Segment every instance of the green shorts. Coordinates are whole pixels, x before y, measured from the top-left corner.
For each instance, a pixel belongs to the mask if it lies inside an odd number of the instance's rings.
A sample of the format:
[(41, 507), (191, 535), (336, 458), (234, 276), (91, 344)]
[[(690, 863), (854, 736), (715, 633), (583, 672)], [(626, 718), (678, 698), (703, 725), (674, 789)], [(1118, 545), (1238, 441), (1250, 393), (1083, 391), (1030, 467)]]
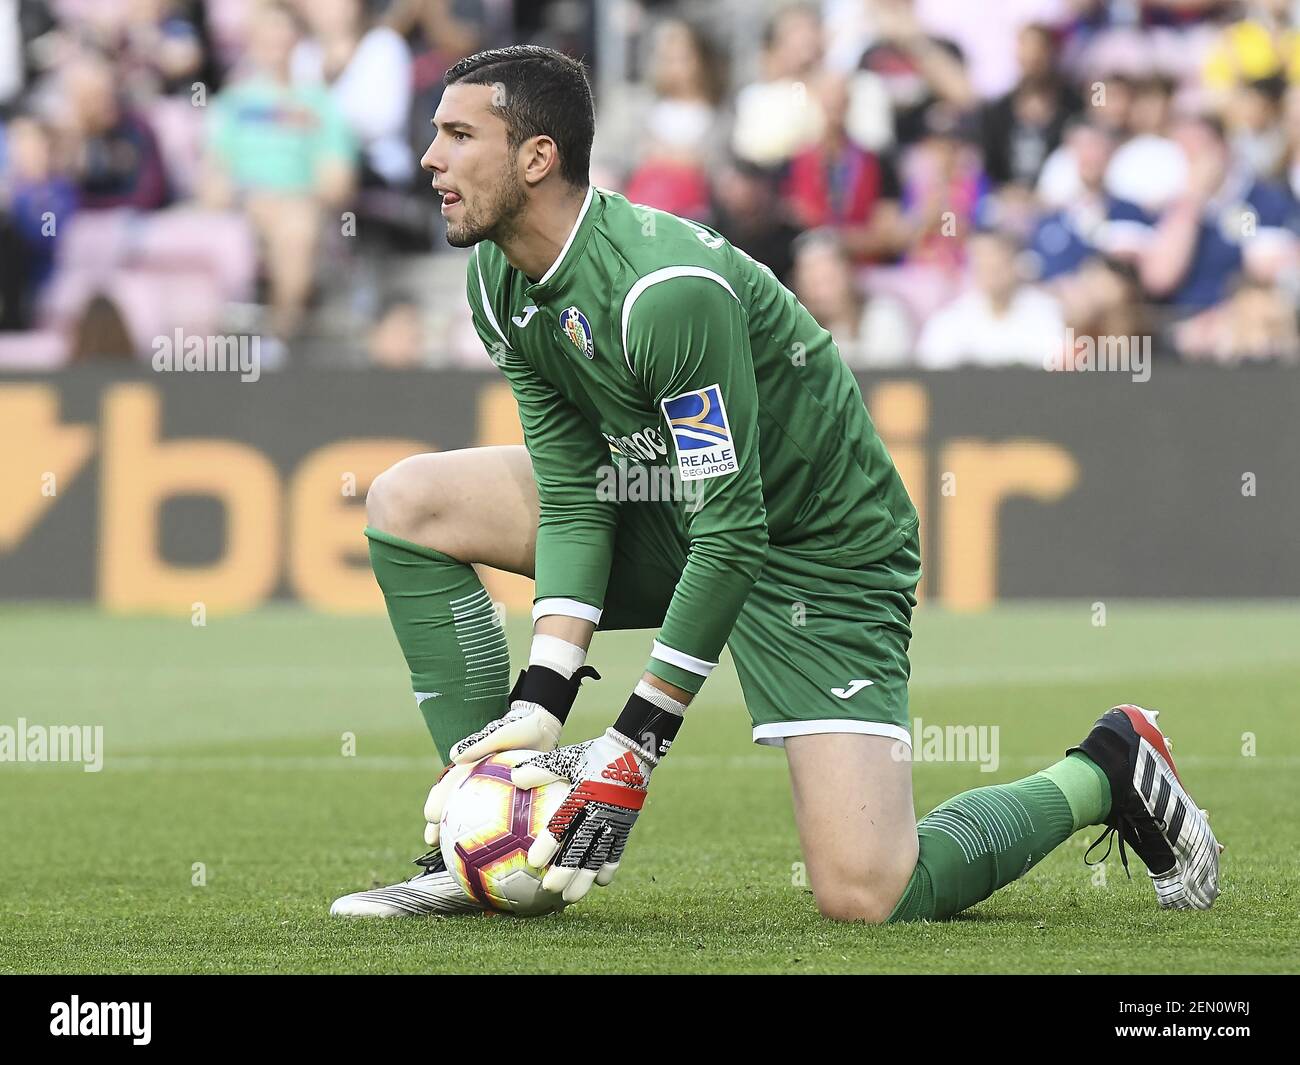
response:
[[(885, 736), (911, 744), (908, 698), (910, 624), (920, 572), (919, 538), (915, 526), (902, 544), (886, 559), (854, 568), (817, 562), (780, 547), (770, 547), (765, 565), (737, 620), (728, 643), (753, 725), (755, 743), (780, 746), (787, 736), (826, 733), (855, 733)], [(622, 503), (610, 577), (599, 630), (660, 627), (688, 553), (669, 503), (656, 502)]]

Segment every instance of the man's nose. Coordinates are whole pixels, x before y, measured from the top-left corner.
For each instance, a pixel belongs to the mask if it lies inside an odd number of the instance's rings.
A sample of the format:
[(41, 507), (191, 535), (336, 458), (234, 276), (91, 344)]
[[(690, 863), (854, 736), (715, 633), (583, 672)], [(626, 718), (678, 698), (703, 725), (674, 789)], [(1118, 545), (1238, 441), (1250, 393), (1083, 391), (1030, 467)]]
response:
[(422, 169), (428, 172), (439, 172), (445, 168), (440, 166), (435, 149), (436, 141), (436, 136), (426, 150), (420, 161), (420, 165)]

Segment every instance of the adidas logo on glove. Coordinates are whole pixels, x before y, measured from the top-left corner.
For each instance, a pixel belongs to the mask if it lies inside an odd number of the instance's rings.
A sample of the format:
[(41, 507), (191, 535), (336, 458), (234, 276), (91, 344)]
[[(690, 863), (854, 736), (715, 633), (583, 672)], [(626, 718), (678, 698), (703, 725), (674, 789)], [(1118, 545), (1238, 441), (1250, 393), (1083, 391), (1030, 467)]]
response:
[(618, 759), (608, 764), (602, 772), (602, 778), (613, 780), (631, 787), (641, 788), (645, 786), (645, 779), (633, 754), (629, 752)]

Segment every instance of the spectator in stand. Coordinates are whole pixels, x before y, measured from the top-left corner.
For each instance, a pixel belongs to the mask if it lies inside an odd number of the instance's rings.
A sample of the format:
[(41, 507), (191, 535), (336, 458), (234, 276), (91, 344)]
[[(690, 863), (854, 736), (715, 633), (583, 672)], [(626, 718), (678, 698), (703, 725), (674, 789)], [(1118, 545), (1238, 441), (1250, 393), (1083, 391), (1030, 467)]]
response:
[(61, 70), (62, 101), (66, 104), (63, 132), (68, 141), (80, 203), (87, 209), (122, 207), (150, 210), (164, 206), (169, 200), (169, 185), (160, 149), (150, 125), (118, 97), (116, 70), (102, 54), (79, 48)]
[(0, 333), (24, 331), (31, 326), (31, 303), (28, 283), (25, 242), (0, 201)]
[(423, 364), (426, 353), (423, 319), (420, 302), (407, 293), (391, 293), (384, 298), (366, 337), (366, 349), (370, 365), (387, 369), (403, 369), (416, 368)]
[(1288, 87), (1282, 77), (1275, 77), (1243, 82), (1234, 89), (1224, 114), (1233, 156), (1238, 159), (1257, 177), (1276, 180), (1281, 178), (1287, 146), (1283, 101)]
[(1073, 356), (1077, 362), (1087, 357), (1087, 348), (1076, 342), (1086, 337), (1097, 343), (1094, 351), (1103, 350), (1109, 338), (1151, 336), (1151, 326), (1134, 266), (1098, 256), (1089, 259), (1073, 274), (1050, 290), (1058, 297), (1065, 322), (1073, 331), (1076, 341), (1073, 353), (1062, 348), (1058, 368), (1064, 368), (1065, 361)]
[(967, 73), (960, 49), (949, 40), (926, 34), (913, 9), (912, 0), (876, 0), (874, 11), (876, 37), (859, 60), (859, 68), (882, 79), (894, 112), (894, 141), (901, 146), (907, 146), (923, 138), (926, 132), (925, 117), (933, 104), (941, 102), (960, 112), (974, 109), (979, 102)]
[(1136, 84), (1127, 119), (1127, 139), (1113, 155), (1106, 177), (1106, 188), (1116, 197), (1135, 203), (1148, 212), (1158, 212), (1179, 195), (1187, 180), (1186, 158), (1170, 135), (1174, 86), (1170, 79), (1157, 75)]
[(197, 19), (188, 17), (183, 5), (175, 0), (131, 0), (120, 12), (120, 24), (115, 26), (106, 44), (116, 59), (116, 64), (127, 92), (135, 99), (143, 102), (157, 95), (190, 95), (194, 82), (202, 80), (206, 63), (203, 29)]
[(1286, 141), (1283, 158), (1279, 168), (1279, 182), (1286, 186), (1293, 201), (1300, 204), (1300, 84), (1288, 90), (1284, 106), (1284, 125), (1283, 130)]
[(77, 191), (72, 181), (54, 168), (52, 156), (53, 147), (50, 132), (40, 121), (28, 116), (18, 116), (5, 127), (5, 186), (2, 199), (7, 199), (12, 223), (23, 248), (23, 278), (28, 300), (35, 298), (53, 273), (58, 235), (65, 231), (77, 207)]
[(1300, 84), (1300, 30), (1295, 25), (1293, 0), (1253, 0), (1245, 5), (1245, 17), (1224, 27), (1206, 59), (1203, 70), (1204, 84), (1221, 102), (1226, 101), (1231, 91), (1243, 82), (1279, 77), (1289, 84)]
[(708, 211), (709, 193), (708, 172), (716, 162), (714, 147), (719, 141), (719, 107), (722, 95), (722, 58), (699, 29), (680, 19), (671, 19), (659, 25), (654, 34), (649, 78), (651, 93), (624, 122), (612, 123), (635, 133), (642, 155), (627, 183), (627, 198), (691, 218), (701, 218)]
[(202, 196), (211, 207), (239, 206), (246, 212), (262, 243), (271, 296), (273, 333), (283, 341), (297, 333), (312, 286), (325, 209), (338, 210), (351, 196), (354, 185), (355, 146), (344, 119), (324, 87), (293, 87), (289, 74), (290, 57), (298, 32), (290, 10), (274, 2), (260, 8), (251, 22), (247, 68), (212, 104), (209, 155)]
[(917, 346), (918, 365), (928, 369), (947, 369), (966, 364), (985, 366), (1021, 365), (1043, 368), (1059, 358), (1065, 328), (1057, 301), (1040, 289), (1024, 282), (1017, 265), (1018, 247), (1014, 239), (998, 231), (980, 231), (969, 241), (970, 279), (966, 292), (928, 319)]
[(1099, 124), (1079, 121), (1072, 125), (1066, 135), (1066, 142), (1078, 174), (1081, 188), (1067, 206), (1044, 215), (1037, 224), (1029, 241), (1029, 247), (1036, 260), (1041, 281), (1051, 281), (1073, 273), (1087, 260), (1097, 254), (1133, 259), (1145, 246), (1152, 236), (1153, 219), (1136, 205), (1113, 196), (1104, 188), (1104, 179), (1114, 147), (1113, 133)]
[(1015, 183), (1032, 189), (1050, 153), (1059, 145), (1066, 123), (1082, 106), (1077, 92), (1065, 83), (1059, 71), (1056, 41), (1051, 28), (1034, 23), (1019, 31), (1017, 52), (1020, 74), (1017, 84), (1011, 91), (986, 107), (982, 116), (982, 140), (985, 153), (985, 168), (991, 180), (998, 184)]
[(1144, 288), (1157, 298), (1167, 299), (1178, 312), (1187, 313), (1206, 309), (1226, 299), (1242, 270), (1269, 282), (1295, 265), (1297, 220), (1295, 204), (1283, 187), (1255, 178), (1241, 161), (1232, 159), (1220, 121), (1207, 115), (1183, 119), (1176, 128), (1176, 139), (1188, 162), (1188, 181), (1184, 192), (1160, 217), (1154, 236), (1141, 258), (1141, 276)]
[(980, 152), (972, 142), (969, 121), (946, 105), (936, 104), (925, 113), (925, 137), (903, 162), (903, 204), (913, 235), (906, 258), (909, 264), (921, 264), (947, 272), (958, 271), (965, 262), (965, 236), (982, 223), (986, 197), (992, 189), (982, 165)]
[(367, 27), (362, 0), (299, 0), (299, 7), (311, 35), (299, 40), (291, 56), (291, 76), (294, 87), (326, 87), (361, 150), (360, 180), (361, 186), (409, 187), (416, 175), (416, 160), (407, 136), (412, 99), (412, 58), (405, 40), (392, 28), (381, 25)]
[(782, 195), (797, 221), (805, 228), (832, 227), (850, 256), (859, 263), (894, 259), (906, 249), (912, 234), (901, 213), (899, 181), (891, 165), (884, 159), (852, 142), (845, 125), (848, 108), (848, 79), (840, 74), (822, 73), (813, 87), (823, 118), (821, 139), (796, 155), (790, 162)]
[(1245, 362), (1277, 361), (1295, 364), (1300, 359), (1300, 335), (1297, 331), (1296, 310), (1293, 300), (1278, 287), (1244, 277), (1228, 300), (1178, 324), (1173, 335), (1178, 355), (1189, 361), (1233, 365)]
[(412, 104), (406, 137), (417, 162), (430, 140), (429, 119), (435, 112), (443, 91), (443, 74), (458, 60), (494, 43), (488, 27), (488, 0), (391, 0), (382, 21), (405, 39), (412, 54)]
[(778, 184), (772, 172), (735, 158), (725, 163), (717, 172), (712, 185), (711, 223), (728, 241), (771, 269), (778, 279), (788, 284), (794, 260), (792, 246), (801, 231), (787, 213), (777, 194)]
[(792, 279), (794, 293), (821, 325), (831, 333), (846, 364), (855, 369), (870, 369), (903, 365), (909, 358), (914, 338), (914, 330), (908, 313), (899, 302), (885, 295), (867, 299), (857, 284), (852, 259), (837, 235), (827, 230), (814, 230), (801, 236), (795, 243), (795, 262)]
[[(1135, 83), (1125, 75), (1113, 74), (1089, 86), (1085, 103), (1087, 121), (1109, 132), (1116, 146), (1128, 137), (1128, 124), (1135, 92)], [(1066, 143), (1062, 143), (1053, 150), (1042, 167), (1036, 187), (1037, 199), (1050, 209), (1065, 207), (1082, 192), (1083, 186), (1076, 159)]]
[(995, 99), (1014, 88), (1017, 78), (1018, 32), (1027, 25), (1038, 24), (1051, 28), (1064, 26), (1076, 16), (1081, 0), (1000, 0), (996, 3), (954, 3), (950, 0), (911, 0), (917, 19), (929, 32), (944, 34), (961, 50), (970, 81), (976, 93), (983, 99)]
[(816, 139), (820, 130), (820, 115), (805, 86), (819, 72), (822, 55), (822, 28), (817, 8), (808, 3), (795, 3), (780, 9), (765, 26), (761, 61), (762, 73), (760, 80), (743, 87), (736, 95), (732, 147), (736, 156), (762, 166), (780, 165)]

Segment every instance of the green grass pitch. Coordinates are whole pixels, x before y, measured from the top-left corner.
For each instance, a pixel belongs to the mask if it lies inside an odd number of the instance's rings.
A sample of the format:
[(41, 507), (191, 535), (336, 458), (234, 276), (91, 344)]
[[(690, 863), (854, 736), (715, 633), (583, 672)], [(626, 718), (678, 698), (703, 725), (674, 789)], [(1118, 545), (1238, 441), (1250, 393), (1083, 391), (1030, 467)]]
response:
[[(356, 922), (331, 919), (326, 910), (335, 895), (406, 876), (421, 848), (421, 807), (437, 764), (410, 694), (397, 646), (383, 618), (342, 620), (284, 607), (192, 627), (187, 619), (110, 618), (81, 607), (0, 608), (0, 723), (103, 724), (106, 764), (99, 774), (66, 765), (0, 765), (3, 854), (0, 870), (0, 972), (1003, 972), (1300, 972), (1300, 608), (1290, 605), (1113, 603), (1103, 627), (1094, 626), (1090, 603), (1003, 607), (986, 615), (956, 616), (922, 606), (915, 625), (912, 711), (926, 723), (1000, 726), (1000, 766), (990, 774), (971, 764), (918, 764), (914, 774), (920, 814), (959, 790), (1025, 775), (1059, 757), (1109, 704), (1129, 700), (1160, 708), (1184, 777), (1225, 843), (1222, 896), (1211, 913), (1160, 912), (1137, 858), (1131, 883), (1112, 854), (1103, 884), (1081, 861), (1089, 836), (1078, 834), (1023, 879), (949, 924), (875, 927), (838, 925), (820, 918), (800, 877), (783, 754), (750, 744), (748, 720), (729, 659), (711, 678), (657, 779), (616, 884), (558, 916), (526, 921), (498, 917)], [(650, 632), (598, 634), (590, 659), (606, 679), (586, 685), (566, 735), (579, 739), (608, 725), (645, 660)], [(516, 663), (527, 642), (526, 621), (509, 626)], [(355, 734), (355, 757), (343, 756), (344, 733)]]

